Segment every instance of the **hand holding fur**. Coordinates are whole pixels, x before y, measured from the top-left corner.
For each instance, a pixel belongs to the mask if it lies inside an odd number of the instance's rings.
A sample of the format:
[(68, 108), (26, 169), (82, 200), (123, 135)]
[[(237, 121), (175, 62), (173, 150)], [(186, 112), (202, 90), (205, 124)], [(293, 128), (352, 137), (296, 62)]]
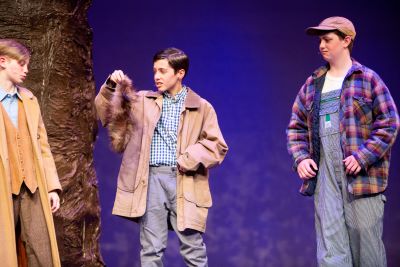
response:
[(136, 92), (129, 77), (125, 75), (125, 78), (121, 82), (117, 84), (115, 91), (108, 107), (106, 110), (108, 124), (107, 125), (108, 133), (110, 137), (111, 141), (111, 145), (112, 149), (116, 152), (121, 153), (125, 150), (127, 144), (130, 138), (130, 132), (132, 127), (133, 122), (130, 113), (133, 111), (132, 102), (137, 97)]

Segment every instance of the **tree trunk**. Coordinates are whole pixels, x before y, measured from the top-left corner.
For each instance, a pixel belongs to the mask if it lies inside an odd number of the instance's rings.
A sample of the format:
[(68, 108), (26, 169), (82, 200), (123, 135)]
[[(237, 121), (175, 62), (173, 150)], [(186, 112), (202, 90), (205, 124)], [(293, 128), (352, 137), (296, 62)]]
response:
[(100, 217), (100, 212), (97, 183), (93, 162), (93, 150), (97, 127), (96, 117), (93, 102), (95, 94), (95, 88), (92, 67), (92, 33), (87, 20), (87, 12), (92, 0), (74, 0), (66, 1), (44, 0), (0, 0), (0, 38), (12, 38), (20, 41), (31, 48), (32, 54), (27, 81), (23, 85), (34, 92), (40, 104), (45, 125), (48, 133), (49, 141), (56, 163), (63, 190), (61, 197), (61, 209), (54, 215), (56, 226), (57, 238), (63, 266), (104, 266), (99, 249)]

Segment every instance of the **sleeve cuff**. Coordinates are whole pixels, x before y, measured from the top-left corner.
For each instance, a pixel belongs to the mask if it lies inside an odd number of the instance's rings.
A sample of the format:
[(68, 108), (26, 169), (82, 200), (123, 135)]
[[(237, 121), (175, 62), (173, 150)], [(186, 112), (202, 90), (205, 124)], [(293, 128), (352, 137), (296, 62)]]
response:
[(353, 152), (352, 154), (355, 158), (359, 164), (362, 168), (362, 169), (367, 170), (367, 165), (368, 165), (366, 161), (362, 158), (361, 152), (357, 153)]

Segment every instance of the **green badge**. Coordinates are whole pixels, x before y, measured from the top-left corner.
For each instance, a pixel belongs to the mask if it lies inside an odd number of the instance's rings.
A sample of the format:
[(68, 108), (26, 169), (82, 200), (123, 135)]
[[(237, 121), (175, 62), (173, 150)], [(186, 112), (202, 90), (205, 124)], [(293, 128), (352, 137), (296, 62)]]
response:
[(326, 114), (325, 117), (325, 128), (329, 128), (332, 127), (330, 114)]
[(329, 122), (331, 120), (330, 115), (331, 114), (326, 114), (325, 119), (326, 122)]

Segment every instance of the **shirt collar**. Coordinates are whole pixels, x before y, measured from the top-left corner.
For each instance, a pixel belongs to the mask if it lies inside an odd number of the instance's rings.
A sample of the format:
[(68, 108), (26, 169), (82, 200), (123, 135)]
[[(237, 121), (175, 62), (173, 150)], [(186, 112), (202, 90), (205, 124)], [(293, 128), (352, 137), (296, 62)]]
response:
[[(357, 61), (353, 58), (351, 58), (352, 62), (352, 66), (351, 67), (346, 75), (346, 77), (349, 76), (355, 72), (362, 72), (363, 70), (363, 66)], [(329, 65), (327, 62), (327, 64), (319, 68), (315, 71), (314, 70), (313, 76), (314, 78), (318, 78), (326, 74), (329, 69)]]
[(186, 96), (187, 90), (186, 86), (184, 84), (183, 86), (179, 93), (178, 93), (174, 96), (173, 96), (167, 92), (163, 92), (163, 95), (168, 99), (175, 101), (177, 101), (177, 102), (181, 100)]
[(6, 91), (0, 86), (0, 101), (3, 101), (5, 97), (9, 94), (13, 97), (15, 97), (15, 94), (21, 101), (22, 99), (22, 98), (19, 92), (18, 87), (14, 87), (14, 89), (12, 93), (10, 93)]

